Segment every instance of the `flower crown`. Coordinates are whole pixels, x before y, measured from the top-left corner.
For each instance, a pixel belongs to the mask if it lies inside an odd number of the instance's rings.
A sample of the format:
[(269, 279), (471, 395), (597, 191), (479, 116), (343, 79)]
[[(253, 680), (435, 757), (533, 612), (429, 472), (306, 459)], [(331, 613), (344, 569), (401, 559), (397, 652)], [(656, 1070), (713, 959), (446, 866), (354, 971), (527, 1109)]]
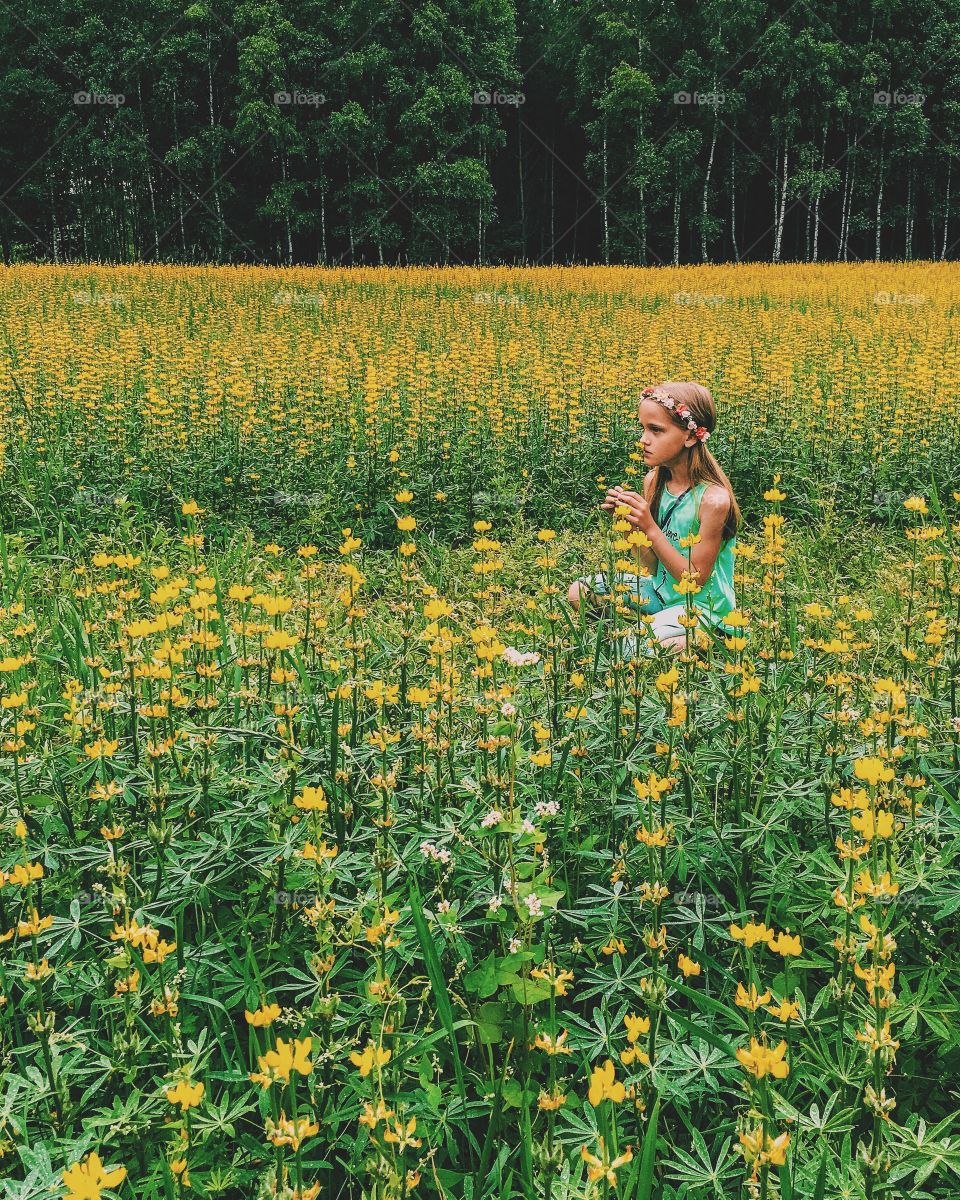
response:
[(683, 401), (677, 401), (672, 397), (661, 387), (646, 387), (641, 393), (642, 399), (651, 399), (656, 401), (672, 412), (677, 417), (685, 423), (688, 429), (694, 433), (700, 442), (704, 442), (710, 437), (710, 433), (705, 426), (699, 425), (688, 406)]

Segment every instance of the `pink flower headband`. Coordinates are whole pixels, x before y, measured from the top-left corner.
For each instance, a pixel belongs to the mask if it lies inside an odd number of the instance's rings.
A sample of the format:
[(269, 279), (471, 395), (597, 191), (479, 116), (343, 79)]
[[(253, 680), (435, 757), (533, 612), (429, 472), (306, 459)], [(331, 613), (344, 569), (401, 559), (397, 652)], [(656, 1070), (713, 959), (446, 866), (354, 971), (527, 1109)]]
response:
[(641, 393), (641, 398), (655, 400), (673, 413), (685, 423), (688, 429), (694, 433), (700, 442), (705, 442), (710, 436), (710, 432), (703, 426), (699, 425), (686, 404), (681, 401), (677, 401), (662, 388), (658, 387), (646, 387)]

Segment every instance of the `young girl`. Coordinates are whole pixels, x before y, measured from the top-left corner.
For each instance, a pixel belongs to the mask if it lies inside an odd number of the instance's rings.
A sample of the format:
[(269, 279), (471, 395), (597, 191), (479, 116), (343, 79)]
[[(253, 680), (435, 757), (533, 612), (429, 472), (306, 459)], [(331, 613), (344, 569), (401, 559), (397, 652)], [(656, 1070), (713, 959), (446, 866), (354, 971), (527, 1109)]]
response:
[[(736, 605), (733, 584), (733, 550), (741, 517), (734, 491), (724, 471), (705, 445), (716, 424), (716, 409), (710, 390), (697, 382), (668, 382), (642, 390), (638, 416), (642, 426), (643, 463), (650, 469), (643, 479), (643, 495), (617, 487), (608, 491), (601, 507), (611, 512), (618, 504), (627, 504), (629, 524), (645, 533), (653, 545), (640, 550), (641, 560), (650, 572), (649, 578), (615, 574), (613, 584), (626, 583), (633, 589), (628, 601), (653, 617), (649, 632), (664, 646), (680, 648), (686, 644), (685, 629), (677, 619), (686, 612), (685, 598), (674, 589), (688, 565), (687, 550), (680, 548), (681, 539), (699, 532), (700, 540), (690, 549), (690, 566), (701, 589), (691, 598), (701, 613), (701, 623), (717, 626)], [(593, 606), (597, 597), (611, 594), (605, 574), (574, 580), (567, 595), (575, 612), (584, 593)]]

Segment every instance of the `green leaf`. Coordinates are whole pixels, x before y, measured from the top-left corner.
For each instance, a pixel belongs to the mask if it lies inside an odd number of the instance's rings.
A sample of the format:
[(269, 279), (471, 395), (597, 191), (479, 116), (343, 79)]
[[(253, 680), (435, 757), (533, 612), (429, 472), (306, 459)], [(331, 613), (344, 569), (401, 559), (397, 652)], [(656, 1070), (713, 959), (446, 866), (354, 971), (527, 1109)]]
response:
[(485, 960), (477, 967), (464, 976), (464, 985), (468, 992), (477, 994), (481, 998), (487, 998), (496, 992), (498, 984), (496, 961), (495, 954), (491, 951)]
[(415, 878), (411, 875), (409, 879), (409, 904), (412, 918), (423, 952), (425, 965), (431, 984), (438, 1014), (451, 1046), (454, 1071), (458, 1090), (463, 1104), (467, 1103), (466, 1091), (459, 1044), (456, 1037), (452, 1008), (441, 963), (422, 910), (422, 898)]
[(633, 1173), (623, 1194), (623, 1200), (650, 1200), (653, 1187), (658, 1122), (660, 1107), (660, 1098), (658, 1094), (648, 1120), (639, 1157)]

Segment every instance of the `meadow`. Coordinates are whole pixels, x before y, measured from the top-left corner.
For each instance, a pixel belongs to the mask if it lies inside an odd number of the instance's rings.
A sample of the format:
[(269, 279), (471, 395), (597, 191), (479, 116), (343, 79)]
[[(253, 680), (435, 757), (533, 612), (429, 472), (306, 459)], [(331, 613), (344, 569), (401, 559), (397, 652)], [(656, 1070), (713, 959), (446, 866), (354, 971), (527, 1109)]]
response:
[[(960, 476), (960, 269), (923, 262), (680, 268), (319, 269), (12, 266), (0, 280), (0, 1197), (159, 1198), (671, 1200), (949, 1200), (960, 1192), (958, 921), (960, 906)], [(643, 385), (692, 378), (712, 388), (720, 419), (710, 446), (731, 477), (746, 518), (735, 556), (738, 605), (724, 637), (690, 632), (684, 652), (635, 655), (643, 619), (622, 603), (597, 619), (567, 605), (568, 581), (596, 569), (642, 570), (629, 525), (597, 508), (610, 484), (640, 485), (635, 403)]]

